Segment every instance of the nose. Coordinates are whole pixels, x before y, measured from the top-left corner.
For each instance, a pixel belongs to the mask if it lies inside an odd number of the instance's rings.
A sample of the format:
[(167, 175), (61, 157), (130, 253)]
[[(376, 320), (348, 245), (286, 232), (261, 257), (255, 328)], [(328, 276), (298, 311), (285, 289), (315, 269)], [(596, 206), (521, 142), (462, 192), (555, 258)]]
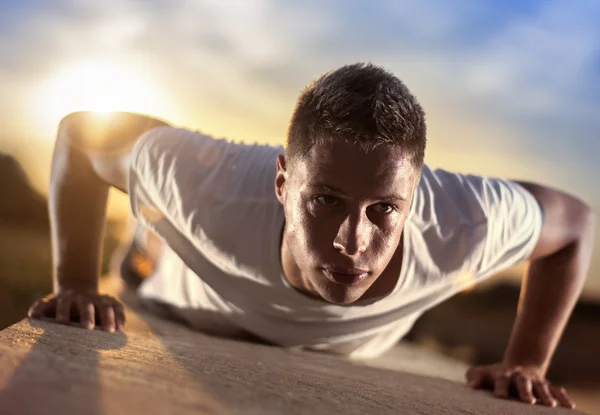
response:
[(369, 232), (369, 228), (368, 226), (369, 220), (363, 212), (352, 215), (348, 215), (340, 225), (336, 236), (333, 243), (335, 249), (348, 256), (355, 256), (364, 252), (368, 246)]

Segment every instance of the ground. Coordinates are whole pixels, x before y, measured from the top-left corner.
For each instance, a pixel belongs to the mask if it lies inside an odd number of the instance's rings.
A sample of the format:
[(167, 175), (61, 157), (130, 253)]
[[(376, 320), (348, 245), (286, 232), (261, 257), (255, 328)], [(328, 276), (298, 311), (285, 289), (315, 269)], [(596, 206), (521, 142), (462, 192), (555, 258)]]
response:
[(0, 332), (0, 413), (4, 415), (43, 414), (189, 414), (204, 413), (227, 414), (409, 414), (569, 414), (579, 413), (563, 409), (554, 409), (497, 399), (486, 392), (469, 390), (462, 381), (465, 365), (439, 356), (433, 356), (413, 348), (400, 346), (389, 355), (366, 364), (324, 354), (287, 349), (239, 340), (218, 338), (191, 331), (184, 327), (139, 309), (132, 295), (125, 294), (122, 298), (128, 306), (129, 319), (126, 334), (112, 334), (26, 319)]

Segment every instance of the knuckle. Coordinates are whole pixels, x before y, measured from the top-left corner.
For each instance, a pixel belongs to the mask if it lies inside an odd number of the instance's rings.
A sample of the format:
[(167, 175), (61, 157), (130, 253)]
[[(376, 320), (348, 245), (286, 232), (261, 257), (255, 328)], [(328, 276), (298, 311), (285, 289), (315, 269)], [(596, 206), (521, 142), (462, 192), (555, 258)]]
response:
[(535, 388), (540, 391), (544, 391), (546, 389), (546, 385), (538, 380), (533, 380), (532, 383)]
[(110, 298), (108, 296), (102, 295), (103, 296), (99, 296), (98, 301), (100, 303), (107, 306), (111, 304)]
[(85, 306), (81, 308), (81, 313), (84, 317), (89, 318), (94, 312), (93, 305), (92, 307), (86, 306)]
[(528, 379), (528, 377), (524, 374), (520, 372), (514, 375), (514, 378), (516, 382), (523, 383), (527, 381)]
[(511, 375), (510, 373), (502, 372), (497, 377), (497, 379), (503, 382), (507, 382), (511, 377)]
[(69, 295), (60, 295), (62, 296), (58, 296), (56, 300), (57, 304), (63, 306), (71, 302), (72, 301), (72, 297)]
[(69, 298), (73, 297), (74, 293), (73, 290), (69, 289), (67, 290), (62, 291), (56, 296), (59, 298)]

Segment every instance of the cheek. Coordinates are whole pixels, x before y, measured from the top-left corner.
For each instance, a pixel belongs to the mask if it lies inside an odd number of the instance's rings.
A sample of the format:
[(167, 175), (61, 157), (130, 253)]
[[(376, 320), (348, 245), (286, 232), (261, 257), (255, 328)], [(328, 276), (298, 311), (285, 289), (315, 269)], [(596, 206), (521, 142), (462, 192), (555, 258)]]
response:
[(318, 248), (326, 245), (328, 237), (327, 238), (328, 230), (327, 221), (323, 220), (323, 218), (315, 217), (306, 206), (299, 206), (299, 224), (302, 229), (303, 236), (305, 240), (307, 247), (312, 248)]
[(323, 216), (316, 216), (310, 208), (308, 203), (298, 200), (291, 209), (293, 212), (290, 219), (294, 221), (290, 225), (290, 230), (293, 230), (294, 236), (305, 251), (322, 253), (326, 252), (329, 245), (333, 246), (333, 239), (335, 235), (335, 225), (331, 219)]
[(404, 220), (399, 220), (391, 226), (386, 227), (375, 233), (375, 238), (373, 239), (371, 249), (375, 255), (388, 257), (393, 254), (396, 250), (400, 241), (404, 224)]

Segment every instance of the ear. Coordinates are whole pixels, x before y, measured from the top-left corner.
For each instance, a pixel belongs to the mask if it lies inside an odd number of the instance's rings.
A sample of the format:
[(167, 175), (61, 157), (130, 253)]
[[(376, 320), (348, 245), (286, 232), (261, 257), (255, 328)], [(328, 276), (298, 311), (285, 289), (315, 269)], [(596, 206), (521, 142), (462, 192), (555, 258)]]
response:
[(285, 204), (286, 192), (285, 186), (287, 179), (287, 165), (285, 157), (283, 154), (279, 154), (276, 163), (277, 167), (277, 171), (275, 181), (275, 189), (276, 195), (281, 204)]

